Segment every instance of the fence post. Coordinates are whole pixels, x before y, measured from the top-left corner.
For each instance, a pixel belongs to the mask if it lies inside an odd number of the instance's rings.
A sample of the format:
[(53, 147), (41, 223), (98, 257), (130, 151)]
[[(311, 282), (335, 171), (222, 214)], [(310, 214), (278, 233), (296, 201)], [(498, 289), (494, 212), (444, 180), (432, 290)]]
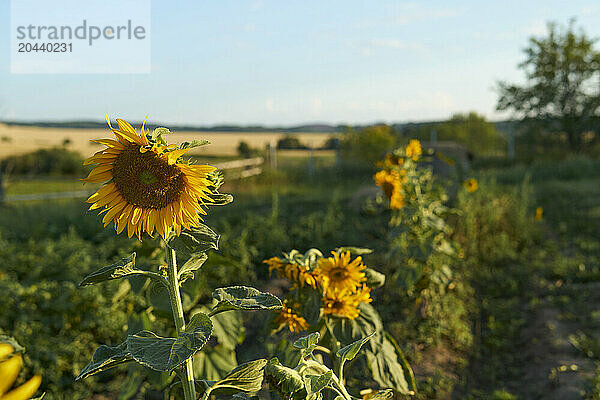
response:
[(271, 169), (277, 169), (277, 150), (275, 141), (271, 141), (269, 144), (269, 153), (270, 165)]
[(313, 178), (315, 171), (314, 159), (313, 146), (309, 147), (308, 169), (308, 173), (309, 177)]
[(437, 142), (437, 131), (434, 129), (433, 128), (430, 132), (430, 143), (432, 143), (432, 144)]

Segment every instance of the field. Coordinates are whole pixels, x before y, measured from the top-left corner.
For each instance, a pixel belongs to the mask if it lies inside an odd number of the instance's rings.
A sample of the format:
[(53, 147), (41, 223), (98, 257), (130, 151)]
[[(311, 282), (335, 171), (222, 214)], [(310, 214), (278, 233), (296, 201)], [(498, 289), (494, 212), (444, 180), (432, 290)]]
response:
[[(363, 257), (366, 264), (387, 275), (385, 286), (373, 290), (373, 307), (378, 310), (386, 329), (399, 345), (414, 370), (418, 389), (416, 395), (395, 398), (439, 399), (595, 399), (600, 398), (600, 264), (600, 161), (587, 158), (498, 166), (489, 163), (468, 173), (477, 180), (480, 188), (469, 194), (454, 175), (436, 181), (448, 194), (447, 239), (461, 249), (460, 256), (439, 274), (431, 272), (427, 280), (412, 277), (412, 266), (391, 250), (402, 245), (401, 234), (390, 225), (391, 211), (368, 196), (378, 191), (373, 182), (374, 167), (346, 159), (338, 166), (333, 153), (316, 154), (312, 173), (305, 152), (280, 152), (279, 168), (245, 180), (226, 182), (221, 191), (234, 194), (234, 203), (211, 209), (205, 221), (221, 235), (218, 252), (211, 253), (200, 278), (186, 281), (184, 301), (197, 307), (209, 303), (211, 287), (239, 284), (250, 285), (282, 297), (289, 286), (268, 273), (264, 260), (295, 248), (303, 252), (314, 246), (325, 251), (343, 245), (367, 247), (375, 251)], [(88, 212), (80, 198), (8, 203), (0, 211), (0, 254), (7, 267), (0, 272), (0, 310), (0, 332), (16, 337), (28, 349), (22, 379), (36, 371), (42, 373), (47, 399), (93, 398), (97, 399), (166, 398), (159, 393), (167, 386), (164, 374), (145, 375), (139, 367), (118, 367), (82, 381), (73, 382), (100, 343), (119, 344), (123, 335), (152, 323), (167, 332), (171, 323), (155, 289), (148, 290), (144, 296), (135, 296), (145, 283), (139, 277), (82, 288), (76, 286), (86, 274), (136, 251), (141, 263), (155, 268), (163, 262), (156, 238), (126, 239), (103, 227), (95, 212)], [(219, 341), (203, 351), (217, 361), (203, 373), (220, 376), (231, 361), (240, 363), (276, 352), (284, 360), (277, 342), (290, 337), (281, 333), (267, 335), (268, 315), (246, 313), (234, 326), (244, 324), (233, 341), (233, 349), (225, 349)], [(80, 184), (71, 178), (41, 177), (9, 182), (8, 195), (77, 190)], [(267, 134), (219, 134), (201, 136), (214, 142), (206, 151), (230, 159), (240, 138), (258, 147), (278, 136)], [(13, 138), (1, 151), (26, 151), (45, 135), (40, 128), (5, 128), (0, 128), (0, 137), (9, 131)], [(87, 154), (99, 150), (86, 142), (107, 132), (51, 130), (57, 145), (69, 136), (72, 148)], [(376, 386), (375, 381), (362, 375), (367, 369), (360, 356), (349, 373), (348, 384)], [(449, 259), (437, 253), (428, 262), (435, 268)], [(302, 140), (325, 140), (327, 135), (305, 134)], [(168, 138), (173, 142), (195, 136), (187, 134)], [(535, 219), (537, 207), (544, 208), (541, 218)], [(19, 140), (19, 135), (27, 135), (32, 141)], [(52, 146), (51, 140), (36, 145)]]
[[(9, 126), (0, 123), (0, 159), (10, 155), (21, 154), (33, 151), (40, 148), (62, 147), (65, 141), (69, 141), (68, 148), (87, 157), (98, 151), (102, 146), (90, 142), (90, 140), (111, 136), (107, 129), (81, 129), (47, 128), (24, 126)], [(194, 150), (194, 154), (228, 156), (237, 155), (237, 147), (240, 141), (246, 141), (251, 147), (262, 149), (269, 143), (275, 142), (285, 134), (266, 132), (192, 132), (178, 133), (174, 132), (169, 138), (171, 142), (176, 143), (201, 139), (209, 140), (211, 145)], [(296, 133), (302, 143), (314, 147), (321, 147), (331, 135), (327, 133)]]

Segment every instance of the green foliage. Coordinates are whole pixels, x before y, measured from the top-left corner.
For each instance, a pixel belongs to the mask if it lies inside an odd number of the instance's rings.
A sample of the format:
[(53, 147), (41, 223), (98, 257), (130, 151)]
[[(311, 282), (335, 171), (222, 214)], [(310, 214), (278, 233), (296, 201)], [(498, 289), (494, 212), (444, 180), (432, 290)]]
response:
[(307, 147), (306, 145), (302, 144), (300, 140), (297, 136), (289, 134), (277, 140), (277, 149), (306, 149)]
[(496, 128), (493, 123), (486, 121), (485, 117), (473, 112), (466, 114), (455, 114), (448, 121), (435, 125), (434, 129), (436, 130), (438, 136), (438, 140), (455, 141), (463, 145), (470, 151), (475, 154), (480, 155), (492, 154), (502, 152), (504, 148), (504, 140), (500, 133)]
[(356, 160), (372, 164), (395, 145), (395, 139), (390, 126), (384, 125), (378, 125), (364, 128), (357, 131), (350, 128), (342, 135), (340, 145), (343, 157), (352, 160)]
[(600, 108), (600, 89), (595, 83), (600, 76), (600, 52), (594, 48), (595, 40), (588, 37), (584, 32), (575, 30), (573, 20), (567, 28), (560, 28), (554, 23), (548, 24), (548, 34), (543, 38), (530, 38), (528, 47), (524, 51), (527, 59), (519, 65), (525, 72), (527, 83), (522, 86), (500, 82), (498, 89), (500, 96), (497, 106), (498, 110), (513, 110), (524, 119), (531, 119), (553, 133), (567, 133), (568, 143), (572, 150), (580, 151), (586, 143), (585, 133), (593, 128)]
[(61, 148), (56, 147), (49, 149), (40, 149), (33, 152), (16, 156), (10, 156), (5, 158), (0, 161), (0, 172), (22, 175), (85, 175), (87, 170), (82, 164), (83, 158), (79, 153)]

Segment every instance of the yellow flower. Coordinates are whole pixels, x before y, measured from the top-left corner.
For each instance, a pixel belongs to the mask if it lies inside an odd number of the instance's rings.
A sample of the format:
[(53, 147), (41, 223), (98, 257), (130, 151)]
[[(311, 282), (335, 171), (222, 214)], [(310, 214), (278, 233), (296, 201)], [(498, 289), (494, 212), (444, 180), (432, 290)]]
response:
[(541, 207), (537, 207), (536, 210), (535, 218), (539, 221), (542, 220), (543, 216), (543, 208)]
[(294, 312), (291, 308), (287, 306), (287, 302), (284, 302), (284, 305), (282, 309), (277, 311), (279, 313), (275, 319), (275, 323), (280, 327), (286, 324), (291, 333), (304, 331), (308, 329), (309, 325), (305, 319), (301, 316)]
[(142, 127), (139, 136), (131, 125), (123, 120), (117, 119), (119, 130), (112, 128), (107, 116), (107, 121), (117, 140), (103, 139), (92, 141), (107, 146), (85, 161), (83, 165), (98, 164), (83, 181), (91, 183), (107, 182), (99, 190), (87, 199), (87, 203), (92, 203), (90, 210), (102, 208), (101, 214), (106, 211), (102, 221), (105, 227), (113, 221), (118, 235), (127, 227), (127, 234), (131, 238), (135, 233), (139, 238), (142, 232), (146, 232), (152, 236), (155, 229), (164, 239), (173, 227), (178, 236), (183, 228), (198, 226), (200, 218), (198, 213), (207, 214), (202, 207), (205, 201), (211, 201), (207, 175), (217, 168), (206, 165), (192, 165), (185, 162), (177, 162), (190, 148), (178, 149), (174, 145), (168, 146), (161, 143), (150, 143)]
[(318, 265), (313, 272), (322, 279), (325, 290), (335, 290), (339, 291), (346, 290), (353, 293), (366, 279), (366, 275), (363, 271), (365, 268), (360, 255), (350, 262), (351, 256), (350, 252), (345, 252), (340, 254), (332, 252), (333, 257), (325, 258), (325, 257), (318, 259)]
[(292, 282), (299, 284), (300, 287), (307, 285), (315, 289), (317, 289), (318, 280), (316, 274), (310, 271), (309, 267), (302, 266), (297, 264), (285, 262), (276, 257), (271, 258), (262, 262), (269, 265), (269, 272), (274, 270), (277, 271), (278, 275), (287, 279)]
[(379, 162), (378, 161), (377, 166), (385, 168), (389, 168), (398, 166), (402, 166), (404, 162), (404, 159), (393, 154), (387, 154), (383, 162)]
[(392, 209), (396, 209), (396, 210), (400, 209), (405, 206), (404, 196), (401, 190), (395, 190), (390, 199), (390, 208)]
[[(18, 375), (23, 363), (21, 354), (17, 353), (4, 361), (0, 362), (0, 400), (28, 400), (33, 396), (39, 387), (42, 379), (40, 375), (36, 375), (20, 386), (7, 393), (5, 392), (12, 386)], [(4, 343), (0, 345), (0, 351), (4, 356), (12, 354), (14, 348), (10, 345)]]
[(405, 150), (406, 156), (411, 158), (414, 160), (412, 161), (417, 161), (422, 154), (422, 148), (419, 140), (413, 139), (411, 139), (409, 143), (406, 147)]
[(463, 184), (467, 191), (467, 192), (471, 193), (475, 192), (478, 188), (478, 183), (476, 179), (472, 178), (467, 180), (463, 183)]
[(375, 183), (382, 188), (383, 192), (390, 201), (390, 207), (393, 209), (401, 209), (404, 205), (404, 197), (402, 193), (402, 183), (403, 179), (398, 171), (394, 170), (388, 170), (384, 169), (376, 173), (374, 177)]
[(364, 285), (355, 291), (327, 289), (323, 298), (323, 314), (332, 314), (352, 319), (359, 317), (360, 311), (358, 307), (361, 302), (369, 303), (373, 300), (370, 297), (370, 288)]

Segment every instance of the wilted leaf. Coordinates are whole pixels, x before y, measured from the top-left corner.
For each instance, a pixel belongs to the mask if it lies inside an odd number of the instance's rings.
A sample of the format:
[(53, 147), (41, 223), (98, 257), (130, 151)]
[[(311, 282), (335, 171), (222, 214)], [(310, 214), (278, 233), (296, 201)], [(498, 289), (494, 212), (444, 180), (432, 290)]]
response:
[(192, 148), (198, 147), (210, 144), (210, 141), (206, 140), (194, 140), (190, 142), (184, 142), (179, 145), (179, 149), (183, 149)]
[[(192, 254), (190, 258), (185, 262), (179, 270), (178, 276), (180, 278), (184, 275), (190, 274), (192, 276), (195, 271), (201, 268), (203, 264), (204, 264), (208, 257), (207, 253), (203, 252)], [(180, 283), (184, 283), (185, 279), (180, 279)]]
[(365, 273), (366, 277), (366, 284), (371, 288), (375, 288), (382, 287), (385, 283), (386, 276), (383, 274), (371, 268), (366, 267), (363, 271)]
[(217, 300), (217, 304), (214, 306), (211, 314), (214, 315), (225, 311), (238, 309), (239, 310), (253, 311), (254, 310), (273, 310), (283, 308), (281, 301), (275, 296), (271, 294), (262, 292), (254, 288), (242, 286), (231, 286), (233, 287), (218, 288), (214, 290), (212, 294), (213, 298)]
[(349, 252), (354, 255), (364, 255), (372, 253), (373, 251), (372, 249), (364, 248), (349, 246), (345, 246), (334, 249), (336, 252), (341, 253), (345, 252)]
[(384, 400), (389, 399), (393, 397), (393, 390), (391, 389), (386, 389), (384, 390), (380, 390), (368, 396), (368, 400)]
[(374, 380), (380, 385), (386, 387), (390, 387), (403, 394), (410, 394), (412, 391), (407, 381), (403, 367), (399, 359), (394, 346), (387, 338), (381, 336), (381, 338), (375, 342), (372, 342), (370, 348), (365, 350), (366, 358)]
[(134, 335), (129, 335), (126, 341), (128, 350), (133, 358), (139, 363), (159, 371), (169, 371), (182, 364), (196, 352), (201, 349), (210, 337), (212, 330), (212, 324), (210, 318), (204, 314), (198, 313), (193, 316), (187, 326), (184, 332), (176, 338), (165, 338), (148, 331), (141, 331)]
[(230, 194), (214, 193), (212, 193), (208, 195), (213, 201), (211, 202), (207, 202), (206, 205), (211, 206), (220, 206), (225, 205), (231, 203), (234, 199), (232, 195)]

